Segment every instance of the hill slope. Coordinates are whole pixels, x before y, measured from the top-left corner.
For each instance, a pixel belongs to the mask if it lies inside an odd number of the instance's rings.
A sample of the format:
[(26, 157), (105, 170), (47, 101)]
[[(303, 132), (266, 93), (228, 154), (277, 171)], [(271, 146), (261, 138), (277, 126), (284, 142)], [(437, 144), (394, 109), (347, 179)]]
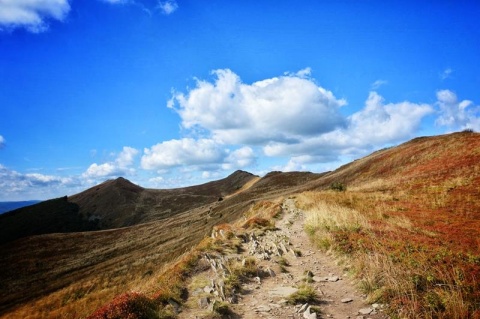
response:
[[(398, 252), (401, 256), (411, 256), (402, 251), (405, 242), (410, 242), (409, 247), (420, 247), (422, 253), (439, 247), (454, 252), (463, 252), (461, 256), (480, 256), (480, 200), (478, 187), (480, 180), (480, 135), (475, 133), (457, 133), (448, 135), (415, 139), (399, 146), (379, 151), (326, 174), (272, 172), (241, 191), (237, 191), (239, 185), (232, 179), (219, 183), (213, 182), (197, 187), (174, 190), (144, 190), (119, 181), (129, 194), (121, 196), (126, 207), (131, 204), (130, 198), (135, 198), (135, 212), (146, 211), (138, 215), (157, 220), (125, 228), (72, 234), (54, 234), (25, 238), (0, 247), (0, 254), (7, 257), (0, 260), (1, 274), (0, 312), (4, 314), (31, 314), (35, 317), (77, 313), (85, 315), (117, 294), (141, 287), (149, 287), (165, 265), (209, 235), (213, 226), (221, 223), (237, 221), (253, 208), (271, 209), (265, 202), (307, 191), (313, 194), (312, 204), (321, 201), (337, 204), (365, 212), (375, 227), (368, 235), (375, 239), (372, 243), (382, 243), (391, 254)], [(358, 243), (370, 243), (363, 231), (349, 233), (344, 231), (337, 234), (347, 249), (355, 248)], [(347, 192), (322, 192), (329, 189), (332, 183), (341, 183), (347, 186)], [(100, 214), (104, 209), (95, 211), (93, 207), (84, 208), (83, 214)], [(225, 192), (207, 197), (217, 189), (229, 189)], [(88, 198), (84, 193), (75, 199), (80, 203)], [(194, 200), (210, 198), (201, 204)], [(102, 190), (90, 189), (91, 195)], [(110, 187), (114, 180), (101, 187)]]
[(237, 171), (226, 178), (196, 186), (165, 190), (145, 189), (121, 177), (114, 180), (109, 180), (73, 196), (50, 200), (0, 215), (0, 244), (24, 237), (34, 235), (111, 229), (136, 225), (169, 217), (178, 213), (218, 201), (220, 197), (233, 193), (257, 176), (243, 171)]

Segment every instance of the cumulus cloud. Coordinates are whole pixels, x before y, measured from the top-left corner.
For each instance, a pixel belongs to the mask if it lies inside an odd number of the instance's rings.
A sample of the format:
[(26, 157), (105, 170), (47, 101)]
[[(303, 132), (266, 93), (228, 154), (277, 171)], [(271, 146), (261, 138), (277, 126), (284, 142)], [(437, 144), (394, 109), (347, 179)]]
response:
[(78, 179), (71, 177), (64, 177), (35, 173), (23, 174), (8, 168), (0, 164), (0, 192), (5, 198), (9, 198), (12, 194), (27, 193), (34, 189), (36, 194), (40, 193), (37, 189), (46, 189), (78, 186), (80, 183)]
[(6, 142), (3, 136), (1, 134), (0, 136), (0, 149), (5, 146)]
[(131, 147), (125, 146), (114, 161), (108, 162), (101, 164), (94, 163), (90, 165), (86, 171), (81, 176), (87, 179), (93, 179), (100, 178), (111, 177), (134, 173), (136, 170), (130, 167), (134, 162), (134, 157), (138, 154), (138, 150)]
[(11, 29), (21, 27), (23, 27), (32, 32), (37, 33), (47, 30), (48, 26), (47, 20), (52, 19), (60, 21), (64, 20), (70, 10), (70, 6), (68, 0), (0, 0), (0, 28)]
[(226, 155), (226, 151), (211, 139), (201, 139), (197, 140), (190, 138), (182, 138), (184, 139), (166, 141), (155, 145), (150, 148), (145, 148), (141, 161), (141, 167), (145, 169), (163, 169), (181, 166), (202, 165), (221, 162)]
[(316, 161), (326, 162), (335, 160), (338, 155), (356, 154), (390, 143), (401, 141), (413, 137), (421, 122), (422, 118), (433, 112), (433, 108), (427, 104), (420, 104), (405, 102), (384, 104), (384, 99), (377, 92), (370, 92), (369, 96), (365, 103), (365, 107), (359, 111), (346, 118), (347, 126), (327, 133), (305, 138), (301, 142), (293, 144), (281, 143), (270, 143), (265, 146), (264, 151), (267, 156), (294, 156), (297, 160), (301, 158), (305, 161), (308, 157), (302, 156), (314, 156)]
[[(295, 73), (286, 73), (282, 76), (265, 79), (249, 84), (243, 83), (238, 75), (228, 69), (216, 70), (212, 81), (197, 80), (195, 86), (183, 93), (179, 92), (174, 93), (167, 106), (174, 109), (181, 118), (183, 128), (193, 133), (202, 132), (213, 143), (221, 145), (242, 145), (248, 148), (227, 154), (222, 167), (228, 170), (235, 162), (237, 167), (242, 165), (241, 154), (250, 154), (242, 160), (249, 165), (255, 160), (250, 147), (257, 146), (261, 147), (265, 155), (272, 157), (286, 157), (291, 159), (281, 170), (305, 169), (310, 163), (323, 163), (335, 161), (342, 155), (362, 155), (375, 148), (403, 141), (414, 136), (420, 126), (422, 119), (434, 111), (431, 105), (406, 101), (395, 103), (385, 103), (384, 98), (374, 91), (370, 92), (363, 108), (349, 116), (343, 116), (340, 111), (341, 107), (347, 104), (345, 100), (335, 97), (332, 92), (318, 85), (312, 77), (310, 67)], [(166, 153), (162, 146), (161, 151), (146, 150), (144, 167), (149, 167), (150, 152), (161, 158), (160, 165), (150, 165), (154, 167), (167, 167)], [(378, 88), (388, 82), (379, 80), (371, 85)], [(182, 157), (175, 154), (177, 160)], [(171, 166), (179, 164), (172, 162)]]
[(229, 153), (225, 159), (225, 163), (221, 166), (225, 170), (230, 170), (244, 168), (251, 165), (255, 163), (256, 159), (255, 153), (252, 148), (246, 146)]
[(436, 120), (436, 124), (442, 126), (446, 126), (452, 129), (473, 129), (479, 132), (480, 128), (480, 106), (474, 106), (473, 101), (467, 100), (459, 101), (456, 94), (449, 90), (441, 90), (436, 93), (437, 99), (437, 104), (439, 108), (439, 115)]
[(305, 77), (310, 71), (302, 71), (298, 74), (281, 76), (267, 79), (250, 84), (244, 84), (236, 74), (230, 70), (225, 69), (212, 72), (217, 77), (213, 83), (207, 81), (197, 80), (196, 87), (185, 93), (178, 93), (174, 95), (168, 106), (175, 109), (182, 119), (182, 126), (187, 129), (194, 129), (199, 128), (211, 132), (213, 139), (222, 143), (235, 144), (261, 144), (273, 141), (277, 142), (294, 143), (306, 136), (312, 136), (331, 131), (345, 124), (344, 118), (339, 114), (339, 108), (346, 104), (345, 100), (335, 98), (331, 92), (319, 86), (312, 80)]
[(166, 141), (155, 145), (150, 148), (145, 148), (141, 161), (141, 168), (148, 170), (163, 170), (181, 167), (183, 171), (202, 170), (208, 171), (217, 170), (231, 170), (243, 168), (254, 164), (256, 160), (256, 155), (252, 148), (246, 146), (236, 149), (231, 150), (226, 146), (211, 139), (202, 139), (185, 138)]
[(176, 1), (174, 0), (169, 0), (165, 1), (159, 1), (158, 3), (158, 7), (163, 14), (168, 15), (172, 14), (174, 12), (178, 9), (178, 5)]

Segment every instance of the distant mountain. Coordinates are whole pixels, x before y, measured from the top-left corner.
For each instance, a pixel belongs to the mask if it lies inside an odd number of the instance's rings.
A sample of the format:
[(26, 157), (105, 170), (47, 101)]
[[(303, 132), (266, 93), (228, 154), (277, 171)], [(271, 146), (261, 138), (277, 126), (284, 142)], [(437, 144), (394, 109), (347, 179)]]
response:
[(27, 201), (16, 201), (0, 202), (0, 214), (13, 210), (27, 206), (33, 205), (38, 203), (41, 201), (37, 200), (31, 200)]
[(237, 191), (256, 176), (250, 173), (242, 171), (237, 171), (226, 178), (196, 186), (166, 190), (146, 189), (132, 183), (126, 179), (121, 177), (114, 180), (109, 180), (73, 196), (49, 200), (30, 206), (17, 209), (0, 215), (0, 244), (27, 236), (55, 233), (64, 233), (84, 231), (113, 229), (131, 226), (163, 219), (185, 211), (216, 202), (221, 198)]

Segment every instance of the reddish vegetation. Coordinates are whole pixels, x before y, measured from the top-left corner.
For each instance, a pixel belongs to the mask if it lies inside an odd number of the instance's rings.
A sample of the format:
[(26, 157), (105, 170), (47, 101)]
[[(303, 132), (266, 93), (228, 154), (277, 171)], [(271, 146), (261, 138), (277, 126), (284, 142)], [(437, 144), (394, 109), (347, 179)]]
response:
[[(355, 209), (367, 217), (370, 228), (332, 229), (332, 235), (339, 250), (345, 253), (385, 254), (390, 262), (404, 270), (415, 289), (408, 297), (385, 289), (380, 297), (390, 302), (397, 309), (410, 309), (411, 313), (429, 313), (431, 318), (480, 318), (480, 187), (480, 134), (464, 132), (441, 136), (415, 139), (397, 147), (381, 150), (326, 174), (272, 172), (244, 191), (236, 192), (254, 177), (242, 171), (219, 183), (209, 183), (200, 187), (169, 191), (144, 190), (120, 180), (121, 191), (128, 195), (117, 194), (125, 200), (125, 211), (137, 214), (139, 219), (118, 220), (118, 226), (155, 220), (155, 222), (127, 228), (92, 233), (40, 236), (23, 239), (10, 246), (0, 246), (4, 256), (2, 282), (7, 293), (0, 297), (4, 304), (0, 308), (8, 317), (13, 306), (24, 307), (22, 314), (36, 312), (31, 318), (51, 316), (52, 305), (71, 303), (71, 312), (85, 316), (85, 306), (108, 301), (115, 292), (131, 289), (128, 281), (140, 282), (144, 276), (155, 276), (155, 288), (145, 284), (147, 294), (131, 293), (121, 294), (91, 315), (90, 319), (105, 318), (150, 318), (151, 311), (166, 311), (165, 318), (174, 303), (182, 303), (183, 283), (195, 267), (195, 263), (202, 250), (215, 244), (213, 239), (204, 239), (197, 248), (169, 267), (158, 278), (159, 268), (196, 244), (213, 229), (228, 235), (233, 228), (225, 222), (235, 222), (244, 228), (271, 226), (271, 221), (281, 210), (280, 204), (270, 200), (310, 190), (316, 192), (321, 200)], [(44, 309), (38, 310), (34, 304), (30, 308), (26, 307), (33, 298), (59, 291), (63, 287), (73, 287), (70, 299), (60, 294), (50, 303), (46, 295)], [(452, 292), (460, 295), (463, 306), (456, 314), (449, 313)], [(347, 192), (338, 192), (328, 190), (333, 183), (346, 186)], [(92, 211), (113, 201), (102, 197)], [(97, 196), (103, 189), (88, 190), (90, 196)], [(220, 203), (217, 198), (233, 192)], [(50, 282), (42, 292), (43, 282)], [(36, 291), (35, 295), (27, 293), (28, 289)], [(77, 302), (84, 302), (80, 311)], [(113, 186), (113, 181), (101, 187)], [(13, 305), (20, 300), (24, 305)], [(98, 281), (100, 272), (104, 278)]]
[[(367, 157), (349, 164), (317, 181), (316, 185), (323, 187), (334, 182), (344, 183), (349, 191), (345, 193), (319, 193), (319, 199), (353, 208), (368, 217), (370, 228), (356, 231), (342, 229), (332, 230), (332, 235), (339, 250), (345, 253), (382, 253), (411, 276), (416, 291), (412, 298), (391, 295), (389, 291), (384, 291), (384, 296), (399, 308), (409, 308), (412, 313), (425, 313), (428, 318), (480, 318), (480, 134), (463, 132), (442, 136), (416, 139), (397, 147), (376, 152)], [(456, 313), (452, 313), (452, 294), (458, 294), (462, 304)]]
[(112, 302), (94, 312), (88, 319), (140, 319), (157, 318), (157, 308), (153, 301), (142, 294), (133, 292), (131, 293), (126, 293), (116, 297)]

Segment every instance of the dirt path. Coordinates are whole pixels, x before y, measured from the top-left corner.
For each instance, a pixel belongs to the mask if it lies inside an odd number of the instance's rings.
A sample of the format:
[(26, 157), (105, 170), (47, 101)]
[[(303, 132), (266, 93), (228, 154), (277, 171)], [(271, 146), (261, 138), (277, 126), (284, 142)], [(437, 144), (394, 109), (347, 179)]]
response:
[[(243, 258), (255, 256), (261, 269), (268, 275), (256, 278), (242, 286), (242, 293), (238, 295), (238, 301), (229, 306), (235, 314), (230, 317), (247, 319), (256, 318), (352, 318), (371, 319), (389, 318), (381, 311), (381, 305), (372, 305), (366, 304), (362, 295), (355, 288), (355, 284), (344, 272), (341, 266), (337, 265), (332, 257), (314, 248), (310, 242), (303, 228), (304, 222), (304, 214), (296, 208), (293, 199), (287, 199), (283, 205), (283, 217), (275, 223), (278, 230), (268, 232), (263, 236), (243, 244)], [(308, 305), (291, 305), (286, 302), (289, 295), (300, 287), (305, 284), (308, 279), (308, 285), (314, 288), (318, 296), (318, 302)], [(180, 318), (201, 318), (194, 309), (190, 309), (180, 314)], [(309, 305), (321, 310), (317, 315), (307, 309)], [(265, 251), (272, 252), (271, 245), (275, 246), (272, 251), (280, 253), (278, 255), (265, 253)]]

